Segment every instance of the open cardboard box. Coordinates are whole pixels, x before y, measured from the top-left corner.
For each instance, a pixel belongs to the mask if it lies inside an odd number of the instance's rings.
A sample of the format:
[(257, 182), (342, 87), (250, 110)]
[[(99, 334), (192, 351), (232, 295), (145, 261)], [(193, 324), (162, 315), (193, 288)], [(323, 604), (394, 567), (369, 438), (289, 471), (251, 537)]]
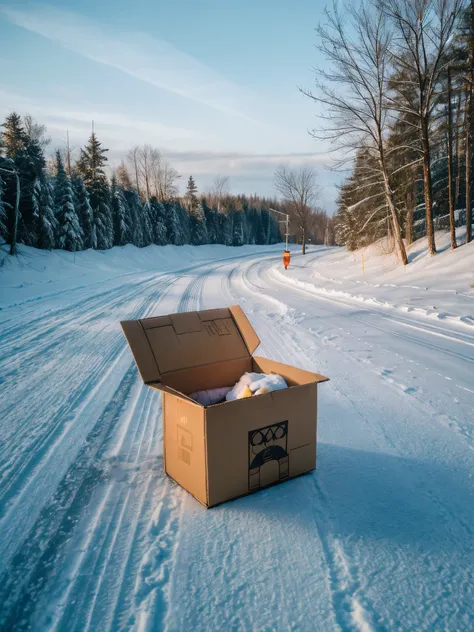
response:
[[(226, 308), (183, 313), (122, 322), (122, 327), (143, 380), (147, 386), (163, 391), (164, 460), (166, 473), (204, 505), (210, 507), (313, 470), (316, 466), (317, 384), (329, 378), (253, 355), (260, 342), (245, 314), (238, 305)], [(234, 385), (244, 373), (250, 371), (281, 374), (290, 388), (248, 398), (205, 407), (188, 398), (188, 394), (201, 390)]]

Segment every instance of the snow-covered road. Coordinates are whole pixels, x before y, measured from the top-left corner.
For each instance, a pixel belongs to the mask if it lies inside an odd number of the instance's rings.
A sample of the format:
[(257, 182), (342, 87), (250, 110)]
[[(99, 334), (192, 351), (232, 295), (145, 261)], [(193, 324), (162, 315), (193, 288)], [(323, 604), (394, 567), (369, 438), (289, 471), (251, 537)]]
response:
[[(295, 256), (286, 282), (279, 264), (280, 251), (266, 251), (162, 273), (139, 272), (6, 306), (1, 312), (0, 387), (0, 630), (136, 630), (199, 631), (474, 630), (474, 328), (459, 322), (443, 321), (315, 291), (295, 281), (326, 251), (315, 248), (305, 259)], [(322, 373), (332, 379), (319, 390), (318, 467), (317, 472), (207, 511), (162, 473), (161, 395), (143, 386), (118, 323), (122, 319), (235, 304), (241, 303), (263, 342), (259, 354)]]

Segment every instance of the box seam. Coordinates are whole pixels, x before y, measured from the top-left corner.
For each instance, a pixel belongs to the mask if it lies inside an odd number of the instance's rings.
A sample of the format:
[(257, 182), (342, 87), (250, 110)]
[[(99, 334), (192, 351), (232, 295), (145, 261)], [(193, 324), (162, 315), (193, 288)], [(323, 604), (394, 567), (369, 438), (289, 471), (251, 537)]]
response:
[(205, 466), (206, 488), (206, 506), (209, 507), (209, 500), (210, 496), (209, 487), (209, 483), (208, 460), (208, 447), (207, 434), (208, 436), (207, 429), (207, 414), (204, 408), (204, 445), (205, 449), (204, 450)]
[(163, 444), (163, 465), (166, 473), (166, 451), (167, 447), (166, 436), (166, 394), (162, 392), (162, 422)]

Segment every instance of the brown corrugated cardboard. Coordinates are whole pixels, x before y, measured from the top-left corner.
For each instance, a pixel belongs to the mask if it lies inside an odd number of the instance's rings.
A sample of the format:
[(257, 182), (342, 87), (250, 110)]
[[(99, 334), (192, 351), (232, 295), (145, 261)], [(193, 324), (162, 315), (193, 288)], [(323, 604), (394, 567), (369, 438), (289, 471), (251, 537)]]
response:
[[(313, 470), (316, 464), (317, 385), (329, 378), (253, 355), (260, 342), (257, 335), (240, 306), (162, 316), (121, 323), (143, 380), (148, 386), (163, 391), (164, 458), (166, 472), (205, 506), (209, 507)], [(234, 385), (246, 371), (281, 374), (290, 388), (245, 399), (223, 403), (205, 408), (189, 398), (188, 394), (203, 389)]]

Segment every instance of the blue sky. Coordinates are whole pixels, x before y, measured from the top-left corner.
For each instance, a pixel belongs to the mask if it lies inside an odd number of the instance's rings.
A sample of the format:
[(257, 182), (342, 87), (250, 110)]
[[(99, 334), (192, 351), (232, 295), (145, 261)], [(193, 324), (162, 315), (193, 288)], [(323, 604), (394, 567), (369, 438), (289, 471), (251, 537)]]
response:
[(260, 0), (232, 2), (225, 0), (172, 1), (152, 0), (70, 0), (45, 3), (0, 2), (0, 117), (13, 109), (46, 123), (53, 140), (51, 150), (64, 142), (67, 129), (76, 151), (88, 138), (93, 118), (99, 139), (109, 148), (110, 164), (117, 163), (131, 146), (147, 142), (159, 148), (183, 175), (183, 181), (192, 173), (201, 191), (207, 189), (216, 173), (229, 176), (231, 191), (274, 195), (273, 174), (278, 164), (310, 164), (316, 168), (323, 191), (322, 204), (329, 212), (334, 209), (336, 175), (324, 168), (332, 163), (325, 146), (311, 138), (307, 130), (315, 126), (316, 105), (300, 93), (297, 86), (312, 87), (312, 67), (323, 63), (314, 47), (316, 36), (314, 28), (322, 17), (324, 5), (306, 0)]

